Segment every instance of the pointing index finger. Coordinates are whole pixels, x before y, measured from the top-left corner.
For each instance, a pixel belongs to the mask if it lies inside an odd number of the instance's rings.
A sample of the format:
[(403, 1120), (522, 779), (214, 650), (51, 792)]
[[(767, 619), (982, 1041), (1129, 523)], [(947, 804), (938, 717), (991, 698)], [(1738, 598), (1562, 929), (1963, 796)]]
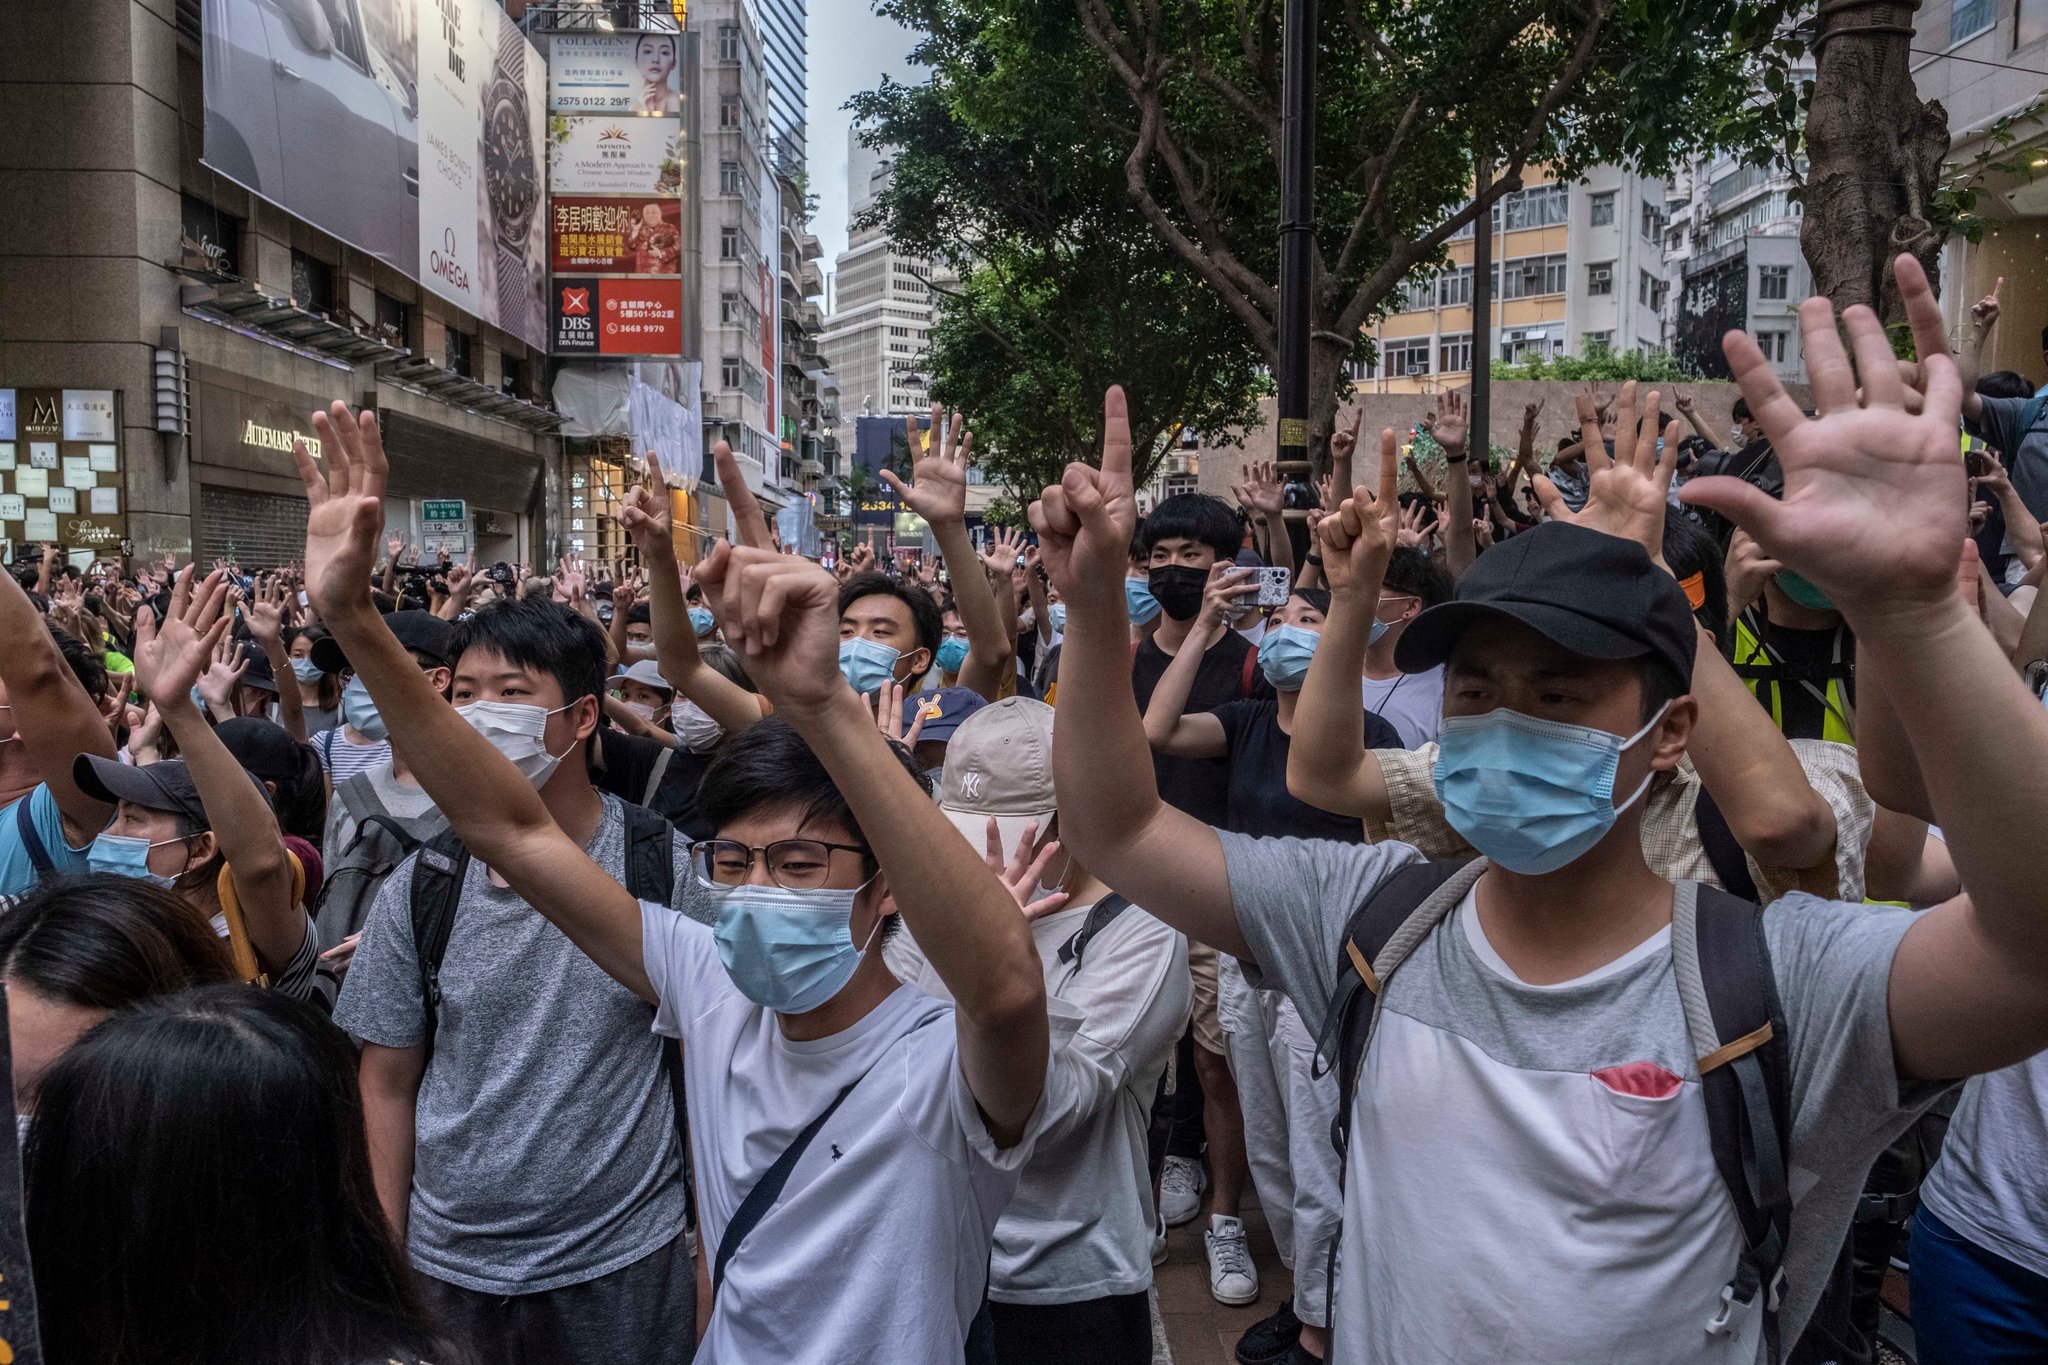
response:
[(1104, 437), (1101, 469), (1103, 473), (1115, 477), (1128, 484), (1132, 477), (1132, 449), (1126, 396), (1120, 385), (1112, 385), (1104, 395)]

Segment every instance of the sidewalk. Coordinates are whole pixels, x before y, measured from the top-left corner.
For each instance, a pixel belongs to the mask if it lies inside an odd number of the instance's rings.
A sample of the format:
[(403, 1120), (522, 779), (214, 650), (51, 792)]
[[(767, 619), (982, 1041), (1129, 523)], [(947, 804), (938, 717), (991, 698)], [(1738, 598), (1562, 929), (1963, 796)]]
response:
[(1155, 1353), (1155, 1362), (1171, 1358), (1172, 1365), (1234, 1365), (1236, 1341), (1246, 1328), (1274, 1312), (1292, 1293), (1291, 1273), (1280, 1263), (1257, 1199), (1248, 1189), (1243, 1214), (1260, 1280), (1261, 1296), (1255, 1303), (1238, 1309), (1221, 1305), (1210, 1294), (1202, 1234), (1208, 1225), (1207, 1214), (1169, 1232), (1167, 1260), (1154, 1272), (1157, 1301), (1170, 1358)]

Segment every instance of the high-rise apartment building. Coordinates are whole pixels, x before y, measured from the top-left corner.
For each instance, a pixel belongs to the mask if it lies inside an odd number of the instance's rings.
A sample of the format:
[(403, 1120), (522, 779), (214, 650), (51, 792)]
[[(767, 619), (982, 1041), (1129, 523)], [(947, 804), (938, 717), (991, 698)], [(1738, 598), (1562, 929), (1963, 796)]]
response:
[(754, 0), (766, 71), (769, 128), (778, 164), (788, 162), (793, 174), (800, 175), (807, 161), (807, 0)]
[[(1617, 166), (1599, 166), (1581, 183), (1554, 182), (1540, 166), (1525, 171), (1525, 185), (1496, 202), (1492, 215), (1493, 300), (1491, 311), (1492, 357), (1511, 362), (1583, 354), (1601, 344), (1616, 352), (1655, 350), (1665, 344), (1661, 315), (1671, 283), (1663, 252), (1666, 186)], [(1356, 386), (1378, 392), (1434, 392), (1466, 385), (1486, 343), (1475, 340), (1472, 302), (1474, 231), (1470, 226), (1448, 244), (1449, 266), (1437, 274), (1413, 276), (1404, 286), (1394, 312), (1370, 329), (1379, 349), (1376, 361), (1350, 367)]]
[[(899, 253), (879, 227), (853, 230), (847, 250), (836, 260), (831, 309), (819, 342), (825, 359), (840, 380), (843, 408), (854, 414), (888, 415), (915, 411), (929, 406), (928, 342), (933, 318), (932, 261)], [(894, 168), (887, 154), (877, 157), (859, 146), (857, 132), (849, 131), (849, 171), (867, 171), (865, 181), (849, 184), (850, 222), (856, 219), (889, 186)]]
[(1731, 156), (1700, 158), (1674, 182), (1672, 211), (1665, 246), (1678, 286), (1666, 306), (1673, 353), (1683, 363), (1712, 379), (1730, 377), (1721, 343), (1726, 330), (1750, 331), (1780, 379), (1803, 383), (1805, 372), (1797, 315), (1798, 303), (1812, 292), (1811, 277), (1800, 244), (1802, 205), (1792, 194), (1799, 181), (1782, 169), (1740, 163)]

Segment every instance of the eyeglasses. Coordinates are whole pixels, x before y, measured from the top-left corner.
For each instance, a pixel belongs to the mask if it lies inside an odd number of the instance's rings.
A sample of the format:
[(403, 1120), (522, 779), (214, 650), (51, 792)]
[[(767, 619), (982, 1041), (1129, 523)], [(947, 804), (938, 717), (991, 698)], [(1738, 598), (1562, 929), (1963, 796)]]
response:
[(729, 840), (698, 841), (691, 846), (691, 859), (697, 875), (705, 884), (720, 887), (738, 886), (748, 881), (757, 853), (763, 857), (772, 881), (783, 889), (798, 890), (818, 889), (825, 884), (833, 851), (868, 855), (868, 848), (807, 839), (787, 839), (762, 847)]

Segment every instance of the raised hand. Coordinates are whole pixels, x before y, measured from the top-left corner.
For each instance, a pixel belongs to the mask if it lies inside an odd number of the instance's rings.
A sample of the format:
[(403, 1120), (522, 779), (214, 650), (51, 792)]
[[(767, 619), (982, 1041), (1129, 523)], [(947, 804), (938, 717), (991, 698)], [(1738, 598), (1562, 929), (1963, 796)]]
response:
[(282, 636), (286, 621), (287, 609), (282, 584), (272, 580), (260, 585), (255, 596), (243, 603), (242, 609), (252, 637), (268, 652), (272, 643), (282, 647)]
[(1013, 528), (1004, 527), (997, 529), (989, 541), (988, 547), (979, 557), (989, 571), (998, 575), (1008, 575), (1016, 568), (1024, 553), (1025, 545), (1022, 533)]
[(864, 543), (855, 545), (847, 559), (855, 575), (873, 570), (875, 563), (875, 557), (871, 546)]
[(1432, 427), (1432, 435), (1446, 451), (1453, 454), (1464, 449), (1469, 431), (1470, 410), (1469, 401), (1461, 390), (1449, 390), (1439, 395)]
[(559, 558), (557, 570), (553, 576), (554, 600), (579, 607), (585, 597), (587, 585), (584, 562), (573, 556), (566, 555)]
[(1675, 395), (1674, 401), (1677, 412), (1683, 417), (1688, 417), (1695, 411), (1695, 399), (1691, 395), (1681, 392)]
[(906, 438), (912, 459), (912, 484), (906, 485), (892, 470), (880, 469), (877, 476), (912, 510), (930, 524), (964, 521), (967, 475), (974, 437), (971, 431), (964, 431), (964, 418), (956, 411), (948, 429), (943, 421), (942, 409), (935, 404), (931, 410), (929, 434), (918, 431), (914, 417), (905, 417)]
[(234, 690), (247, 670), (250, 661), (240, 656), (240, 651), (232, 637), (223, 635), (214, 646), (209, 666), (196, 684), (202, 700), (210, 707), (226, 710), (230, 708)]
[(330, 622), (352, 610), (370, 609), (370, 575), (383, 514), (383, 496), (389, 473), (375, 413), (366, 413), (359, 420), (338, 400), (329, 411), (312, 414), (315, 434), (322, 441), (327, 469), (324, 475), (302, 442), (295, 442), (293, 454), (310, 505), (306, 530), (305, 591), (320, 616)]
[(391, 535), (386, 539), (387, 557), (387, 562), (396, 565), (406, 547), (407, 543), (403, 537), (396, 535)]
[(718, 615), (728, 641), (745, 656), (748, 673), (780, 711), (819, 711), (837, 701), (848, 688), (838, 668), (839, 629), (838, 586), (830, 574), (808, 559), (782, 555), (773, 548), (721, 545), (699, 568), (696, 575), (707, 594), (720, 594), (723, 605)]
[(1426, 549), (1428, 540), (1427, 521), (1428, 510), (1422, 502), (1414, 502), (1399, 510), (1396, 525), (1397, 544), (1403, 548)]
[(1362, 407), (1354, 410), (1352, 426), (1347, 430), (1338, 430), (1333, 433), (1330, 443), (1331, 457), (1333, 467), (1341, 460), (1353, 455), (1357, 446), (1364, 415)]
[(1100, 469), (1076, 462), (1069, 465), (1060, 483), (1046, 488), (1030, 509), (1030, 521), (1039, 538), (1042, 563), (1063, 598), (1071, 604), (1083, 599), (1122, 610), (1124, 573), (1138, 514), (1132, 476), (1132, 451), (1126, 399), (1121, 386), (1113, 386), (1104, 394), (1104, 450)]
[(1872, 309), (1856, 304), (1842, 318), (1864, 381), (1860, 394), (1828, 301), (1810, 298), (1801, 305), (1800, 320), (1812, 389), (1821, 416), (1809, 421), (1772, 372), (1753, 339), (1731, 331), (1723, 343), (1737, 382), (1777, 453), (1786, 480), (1782, 501), (1729, 476), (1696, 479), (1680, 494), (1685, 501), (1722, 512), (1756, 539), (1762, 549), (1820, 587), (1848, 615), (1877, 619), (1949, 600), (1955, 592), (1955, 555), (1964, 530), (1964, 471), (1955, 451), (1962, 393), (1935, 296), (1917, 259), (1901, 254), (1894, 263), (1898, 287), (1910, 321), (1926, 386), (1923, 412), (1912, 415), (1885, 331)]
[(1738, 614), (1761, 595), (1765, 583), (1783, 568), (1782, 564), (1766, 555), (1747, 532), (1737, 529), (1732, 536), (1725, 559), (1724, 571), (1731, 615)]
[(721, 441), (714, 445), (712, 455), (720, 486), (725, 496), (734, 521), (738, 544), (750, 548), (775, 549), (775, 538), (771, 535), (766, 518), (754, 493), (748, 485), (728, 443)]
[(1588, 468), (1588, 496), (1584, 509), (1573, 513), (1553, 483), (1546, 476), (1536, 479), (1537, 493), (1550, 519), (1581, 525), (1642, 544), (1654, 562), (1662, 565), (1663, 530), (1669, 490), (1676, 468), (1680, 428), (1675, 420), (1663, 431), (1661, 455), (1657, 425), (1661, 395), (1656, 389), (1647, 392), (1638, 415), (1636, 383), (1626, 382), (1614, 407), (1615, 449), (1610, 459), (1600, 432), (1600, 415), (1590, 395), (1578, 395), (1576, 403)]
[(1533, 431), (1545, 405), (1545, 400), (1540, 398), (1524, 405), (1523, 414), (1523, 428)]
[[(232, 618), (223, 612), (228, 589), (225, 571), (216, 569), (194, 588), (195, 567), (188, 566), (175, 582), (167, 616), (159, 627), (151, 612), (137, 622), (136, 679), (139, 690), (163, 713), (191, 706), (190, 694), (217, 659), (217, 650), (224, 645)], [(233, 679), (226, 688), (232, 692)]]
[(621, 504), (617, 519), (641, 553), (643, 560), (652, 563), (665, 562), (676, 559), (673, 542), (673, 509), (664, 474), (657, 461), (650, 456), (646, 478), (630, 489)]
[(1347, 597), (1366, 592), (1377, 592), (1394, 549), (1401, 541), (1403, 512), (1398, 501), (1397, 439), (1391, 427), (1382, 431), (1378, 492), (1359, 484), (1333, 513), (1320, 519), (1311, 530), (1322, 551), (1325, 582), (1333, 596)]
[(878, 730), (887, 738), (909, 747), (916, 745), (926, 721), (921, 707), (909, 728), (905, 729), (902, 719), (905, 693), (902, 684), (890, 680), (874, 693), (863, 697), (863, 705), (869, 709), (875, 720)]
[(1972, 322), (1979, 336), (1985, 335), (1995, 326), (2001, 315), (2000, 295), (2004, 279), (2000, 275), (1996, 280), (1992, 291), (1973, 305), (1971, 309)]
[(1228, 560), (1218, 560), (1211, 567), (1196, 626), (1212, 638), (1220, 635), (1230, 622), (1255, 602), (1258, 586), (1252, 579), (1256, 571), (1248, 567), (1236, 567)]
[(1271, 461), (1252, 461), (1245, 467), (1245, 479), (1233, 488), (1238, 502), (1248, 510), (1269, 518), (1282, 514), (1284, 506), (1284, 487), (1278, 475), (1275, 463)]
[(990, 817), (987, 823), (985, 860), (1018, 905), (1027, 921), (1038, 919), (1063, 908), (1069, 899), (1068, 894), (1060, 891), (1044, 897), (1035, 896), (1046, 870), (1061, 846), (1056, 839), (1038, 844), (1039, 829), (1035, 823), (1026, 825), (1010, 858), (1006, 862), (1001, 849), (1000, 827), (996, 818)]

